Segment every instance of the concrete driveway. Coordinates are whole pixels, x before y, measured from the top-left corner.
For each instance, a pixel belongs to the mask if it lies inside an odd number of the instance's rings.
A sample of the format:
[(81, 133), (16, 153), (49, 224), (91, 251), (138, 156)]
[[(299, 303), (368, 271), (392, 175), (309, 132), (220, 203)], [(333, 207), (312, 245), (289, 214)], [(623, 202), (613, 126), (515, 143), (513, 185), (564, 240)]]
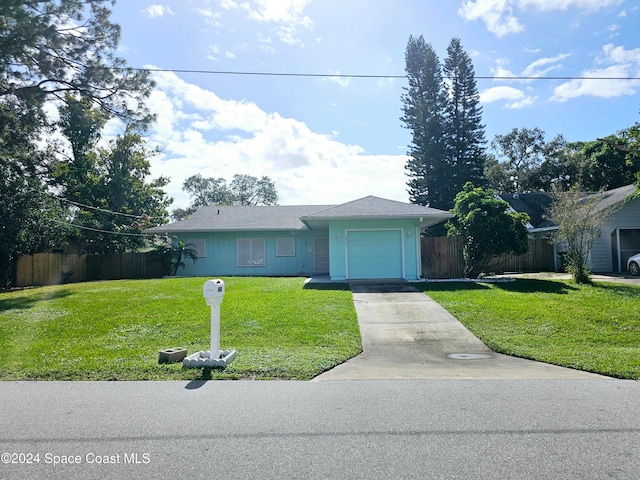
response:
[(363, 353), (316, 377), (313, 381), (382, 379), (610, 379), (603, 376), (495, 353), (487, 347), (454, 317), (432, 299), (409, 284), (392, 284), (388, 283), (368, 284), (351, 284), (363, 345)]

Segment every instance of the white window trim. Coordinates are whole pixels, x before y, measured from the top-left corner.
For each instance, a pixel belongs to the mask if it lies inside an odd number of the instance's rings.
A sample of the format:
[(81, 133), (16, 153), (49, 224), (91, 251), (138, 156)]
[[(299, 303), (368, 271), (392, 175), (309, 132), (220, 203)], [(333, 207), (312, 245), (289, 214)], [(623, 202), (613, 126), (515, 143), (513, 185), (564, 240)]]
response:
[[(266, 245), (265, 238), (238, 238), (236, 242), (237, 250), (237, 267), (266, 267)], [(248, 263), (241, 264), (240, 259), (240, 241), (249, 241), (249, 256)], [(262, 258), (256, 258), (254, 255), (254, 242), (261, 242)]]

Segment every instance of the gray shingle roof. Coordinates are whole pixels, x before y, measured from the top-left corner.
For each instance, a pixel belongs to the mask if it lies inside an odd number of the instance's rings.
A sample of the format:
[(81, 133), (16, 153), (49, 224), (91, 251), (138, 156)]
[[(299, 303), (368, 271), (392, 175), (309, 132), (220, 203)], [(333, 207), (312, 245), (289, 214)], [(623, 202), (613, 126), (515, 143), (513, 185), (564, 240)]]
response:
[(452, 217), (450, 213), (432, 208), (369, 196), (340, 205), (261, 206), (207, 206), (199, 208), (192, 216), (184, 220), (166, 225), (150, 228), (145, 231), (152, 233), (228, 231), (310, 230), (308, 222), (321, 221), (315, 225), (321, 225), (323, 220), (344, 218), (348, 219), (413, 218), (430, 218), (430, 224)]
[[(499, 197), (507, 202), (515, 211), (529, 213), (531, 226), (535, 229), (540, 228), (551, 228), (557, 226), (548, 217), (548, 211), (552, 204), (554, 199), (553, 195), (549, 193), (529, 193), (525, 194), (507, 194), (499, 195)], [(616, 207), (631, 199), (637, 190), (634, 184), (613, 189), (603, 192), (586, 192), (580, 193), (580, 200), (585, 200), (596, 196), (601, 198), (595, 208), (594, 213), (607, 209)]]
[(553, 195), (549, 193), (537, 193), (511, 194), (502, 194), (498, 197), (505, 201), (517, 212), (523, 212), (528, 214), (530, 218), (530, 223), (533, 228), (546, 228), (555, 225), (548, 219), (548, 212), (553, 202)]
[(278, 230), (309, 230), (300, 218), (311, 213), (328, 208), (328, 205), (306, 205), (304, 206), (207, 206), (199, 208), (194, 214), (185, 220), (162, 226), (154, 227), (146, 230), (151, 233), (164, 233), (188, 231), (194, 232), (217, 231), (234, 231), (253, 230), (257, 231)]
[(333, 206), (306, 216), (306, 218), (311, 220), (316, 219), (359, 218), (413, 217), (422, 217), (435, 215), (454, 216), (444, 211), (418, 205), (389, 200), (373, 196), (368, 196), (341, 205)]

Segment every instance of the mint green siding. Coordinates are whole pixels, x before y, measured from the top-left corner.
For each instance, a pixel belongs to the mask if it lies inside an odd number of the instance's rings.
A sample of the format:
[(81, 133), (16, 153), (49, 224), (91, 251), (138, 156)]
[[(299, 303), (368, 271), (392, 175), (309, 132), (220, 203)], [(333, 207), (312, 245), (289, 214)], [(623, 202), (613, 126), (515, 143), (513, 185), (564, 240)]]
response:
[[(310, 275), (314, 273), (314, 237), (327, 237), (327, 232), (317, 231), (253, 232), (249, 232), (182, 233), (178, 236), (185, 242), (196, 239), (205, 241), (205, 253), (195, 263), (189, 259), (184, 260), (185, 266), (178, 270), (177, 275), (186, 276), (287, 276)], [(264, 255), (258, 255), (253, 251), (255, 264), (238, 265), (238, 239), (251, 239), (264, 239)], [(278, 238), (293, 238), (295, 247), (291, 256), (278, 256), (276, 250), (276, 243)], [(247, 261), (247, 252), (243, 251), (240, 256), (242, 261)], [(251, 243), (254, 247), (259, 246), (261, 242), (244, 242)]]
[[(195, 243), (203, 250), (195, 263), (188, 259), (184, 260), (185, 266), (178, 269), (177, 276), (309, 276), (315, 273), (326, 274), (326, 242), (314, 242), (319, 238), (328, 239), (328, 260), (329, 274), (332, 280), (367, 279), (375, 278), (417, 280), (421, 277), (418, 219), (388, 219), (384, 220), (341, 220), (329, 221), (328, 229), (293, 231), (183, 233), (178, 235), (182, 241)], [(291, 240), (282, 241), (278, 252), (277, 245), (278, 239), (293, 239), (293, 249)]]

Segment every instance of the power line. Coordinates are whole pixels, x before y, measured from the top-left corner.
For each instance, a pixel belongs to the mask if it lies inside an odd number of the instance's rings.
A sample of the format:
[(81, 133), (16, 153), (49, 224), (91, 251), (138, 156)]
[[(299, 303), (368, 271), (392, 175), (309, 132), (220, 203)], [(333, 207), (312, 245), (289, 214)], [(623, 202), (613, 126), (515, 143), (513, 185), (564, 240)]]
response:
[[(162, 68), (130, 68), (130, 70), (138, 71), (157, 72), (188, 73), (215, 75), (263, 76), (290, 77), (329, 78), (353, 78), (386, 79), (405, 79), (406, 75), (353, 74), (329, 73), (331, 74), (311, 73), (279, 72), (243, 71), (209, 70)], [(480, 76), (476, 75), (475, 78), (485, 80), (516, 80), (520, 81), (529, 80), (560, 80), (564, 81), (577, 80), (618, 80), (627, 81), (640, 80), (640, 77), (605, 77), (583, 76), (485, 76), (487, 75)], [(449, 76), (442, 77), (449, 79), (455, 77)]]
[(129, 214), (110, 210), (92, 206), (73, 201), (66, 198), (57, 196), (48, 192), (43, 192), (47, 195), (55, 199), (67, 202), (79, 207), (84, 208), (90, 209), (106, 213), (137, 219), (157, 219), (164, 220), (164, 217), (156, 216), (151, 216), (143, 214), (141, 215)]
[(52, 222), (63, 225), (80, 229), (85, 230), (101, 233), (111, 234), (116, 235), (132, 236), (139, 237), (154, 237), (154, 234), (142, 234), (123, 232), (118, 232), (88, 227), (66, 222), (61, 221), (53, 219), (50, 219)]
[[(403, 79), (408, 77), (405, 75), (373, 74), (351, 74), (329, 73), (291, 72), (238, 71), (228, 70), (189, 69), (169, 68), (114, 67), (90, 67), (90, 69), (97, 70), (109, 70), (151, 72), (189, 73), (211, 75), (263, 76), (289, 77), (330, 78), (340, 78), (387, 79)], [(541, 80), (560, 81), (583, 80), (628, 81), (636, 81), (640, 80), (638, 76), (629, 77), (609, 76), (605, 77), (587, 76), (521, 76), (517, 75), (509, 76), (504, 76), (476, 75), (474, 79), (483, 80), (524, 81)], [(22, 64), (14, 63), (9, 64), (13, 66), (22, 66)], [(442, 76), (447, 79), (456, 78), (452, 76)]]

